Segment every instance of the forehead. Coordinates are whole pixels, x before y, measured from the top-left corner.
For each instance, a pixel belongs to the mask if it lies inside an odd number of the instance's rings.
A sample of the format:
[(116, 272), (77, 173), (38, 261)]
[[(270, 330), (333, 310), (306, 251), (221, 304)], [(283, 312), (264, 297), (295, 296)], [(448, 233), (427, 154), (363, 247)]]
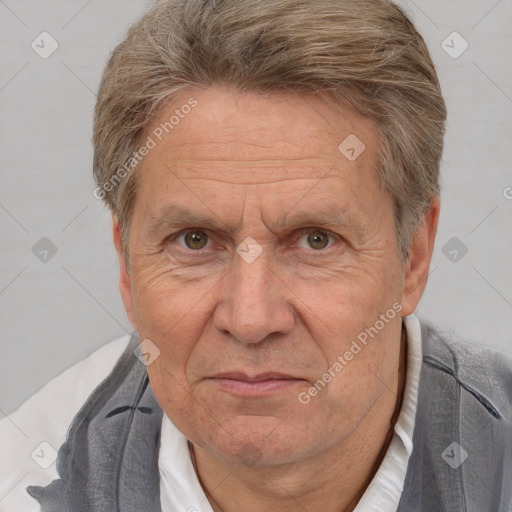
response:
[(252, 92), (239, 93), (224, 87), (217, 86), (208, 88), (189, 88), (173, 99), (152, 121), (146, 129), (143, 137), (152, 136), (157, 145), (149, 154), (147, 160), (165, 153), (174, 159), (239, 162), (256, 162), (265, 167), (265, 160), (276, 161), (283, 159), (290, 161), (303, 161), (306, 165), (321, 158), (337, 163), (347, 159), (338, 146), (347, 139), (357, 145), (359, 139), (365, 146), (365, 151), (352, 162), (352, 167), (368, 166), (376, 155), (378, 136), (374, 122), (345, 107), (341, 106), (336, 110), (319, 96), (303, 95), (288, 93), (263, 94)]
[(183, 92), (165, 107), (144, 131), (142, 141), (152, 140), (154, 146), (144, 158), (138, 170), (138, 195), (152, 196), (151, 204), (161, 206), (172, 196), (174, 203), (181, 192), (186, 196), (207, 188), (212, 195), (222, 195), (222, 190), (241, 188), (262, 199), (285, 197), (287, 206), (309, 189), (308, 195), (315, 199), (335, 190), (360, 203), (378, 194), (379, 188), (376, 174), (379, 137), (374, 122), (346, 108), (335, 109), (319, 97), (291, 94), (276, 94), (238, 93), (223, 87), (191, 88)]

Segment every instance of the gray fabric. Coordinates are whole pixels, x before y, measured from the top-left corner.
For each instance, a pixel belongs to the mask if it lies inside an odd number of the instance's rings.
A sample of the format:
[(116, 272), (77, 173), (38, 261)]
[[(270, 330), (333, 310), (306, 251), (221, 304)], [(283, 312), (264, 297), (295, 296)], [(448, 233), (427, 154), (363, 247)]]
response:
[(138, 335), (133, 335), (131, 341), (110, 375), (94, 392), (73, 421), (66, 442), (58, 452), (57, 468), (61, 479), (53, 481), (48, 487), (29, 486), (27, 491), (41, 503), (41, 511), (46, 512), (160, 512), (158, 457), (162, 411), (156, 400), (150, 387), (145, 366), (132, 353), (138, 344)]
[[(481, 347), (443, 339), (431, 328), (422, 326), (423, 361), (421, 369), (416, 423), (413, 437), (414, 447), (409, 463), (405, 485), (397, 512), (512, 512), (512, 361), (501, 354)], [(151, 390), (145, 368), (132, 354), (139, 338), (135, 335), (111, 374), (92, 395), (74, 420), (66, 442), (58, 453), (59, 478), (46, 487), (29, 486), (28, 492), (41, 503), (41, 512), (161, 512), (158, 463), (159, 442), (162, 412)], [(468, 453), (468, 458), (458, 467), (452, 468), (441, 455), (454, 441)], [(449, 450), (450, 461), (455, 460), (456, 452)]]
[[(512, 512), (512, 361), (500, 353), (478, 346), (443, 339), (430, 327), (422, 325), (423, 364), (421, 370), (416, 421), (413, 437), (413, 451), (410, 459), (403, 492), (397, 512)], [(456, 441), (468, 454), (467, 458), (458, 468), (452, 468), (442, 457), (443, 451)]]

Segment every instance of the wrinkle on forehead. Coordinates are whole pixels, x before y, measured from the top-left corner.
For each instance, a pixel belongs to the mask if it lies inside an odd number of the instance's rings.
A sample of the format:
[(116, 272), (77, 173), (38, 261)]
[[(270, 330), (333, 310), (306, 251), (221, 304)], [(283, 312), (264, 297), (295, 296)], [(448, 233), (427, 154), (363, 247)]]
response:
[[(368, 120), (352, 112), (335, 112), (323, 102), (314, 100), (305, 103), (287, 95), (277, 102), (249, 95), (234, 95), (223, 90), (197, 91), (198, 106), (148, 153), (136, 171), (141, 174), (135, 204), (143, 219), (151, 212), (160, 218), (165, 217), (161, 208), (168, 204), (188, 208), (212, 225), (222, 226), (223, 231), (230, 231), (245, 225), (244, 229), (263, 229), (263, 225), (278, 230), (297, 224), (298, 212), (302, 210), (302, 221), (307, 222), (310, 215), (330, 223), (335, 216), (342, 224), (378, 223), (381, 201), (388, 202), (381, 194), (377, 174), (378, 133)], [(366, 149), (355, 161), (349, 161), (339, 149), (339, 145), (348, 134), (355, 134), (366, 144)], [(155, 124), (166, 119), (167, 111), (155, 119)], [(171, 211), (167, 218), (173, 221)]]
[(314, 226), (335, 229), (344, 226), (359, 231), (364, 227), (364, 221), (354, 204), (350, 207), (346, 200), (342, 201), (334, 196), (321, 192), (319, 197), (314, 191), (304, 202), (306, 194), (298, 195), (288, 202), (275, 201), (271, 193), (261, 196), (250, 193), (248, 187), (244, 186), (237, 195), (232, 205), (227, 205), (223, 197), (219, 208), (215, 208), (213, 201), (201, 201), (201, 206), (191, 204), (176, 197), (162, 207), (147, 211), (149, 233), (172, 228), (199, 227), (227, 233), (239, 233), (247, 228), (260, 230), (263, 226), (267, 231), (275, 234), (301, 228)]
[[(360, 187), (354, 186), (363, 176), (358, 176), (355, 181), (340, 170), (332, 167), (313, 167), (313, 171), (286, 167), (273, 170), (266, 167), (264, 173), (257, 172), (264, 169), (242, 169), (239, 174), (234, 167), (233, 174), (221, 164), (214, 173), (209, 165), (189, 166), (171, 168), (167, 162), (166, 167), (171, 179), (165, 186), (154, 189), (156, 193), (147, 205), (151, 225), (167, 227), (193, 225), (229, 233), (241, 232), (248, 227), (256, 230), (258, 225), (272, 232), (284, 231), (294, 228), (320, 226), (333, 229), (343, 226), (359, 231), (365, 223), (363, 210), (374, 210), (374, 202), (367, 200), (376, 196), (361, 195)], [(164, 174), (167, 170), (160, 166), (159, 172)], [(175, 190), (172, 181), (179, 185)]]
[(267, 160), (257, 161), (236, 161), (228, 160), (224, 162), (203, 160), (198, 163), (193, 160), (188, 159), (186, 164), (181, 160), (171, 160), (162, 164), (171, 174), (181, 181), (197, 180), (217, 182), (236, 185), (248, 185), (269, 184), (290, 181), (311, 180), (316, 181), (327, 178), (336, 178), (342, 181), (346, 179), (343, 171), (330, 162), (307, 159), (312, 164), (303, 166), (290, 166), (290, 161), (271, 161)]

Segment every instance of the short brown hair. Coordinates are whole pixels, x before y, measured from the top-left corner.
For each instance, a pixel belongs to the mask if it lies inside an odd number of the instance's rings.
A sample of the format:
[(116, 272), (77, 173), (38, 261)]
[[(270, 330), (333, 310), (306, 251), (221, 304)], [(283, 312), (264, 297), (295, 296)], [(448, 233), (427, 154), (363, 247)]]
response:
[(439, 168), (442, 153), (446, 110), (435, 69), (424, 41), (403, 11), (389, 0), (164, 0), (158, 2), (134, 25), (113, 53), (104, 71), (96, 104), (94, 124), (94, 173), (100, 195), (119, 219), (123, 230), (123, 247), (126, 252), (130, 216), (136, 192), (136, 172), (119, 173), (137, 150), (143, 130), (164, 105), (187, 87), (226, 84), (240, 91), (319, 93), (331, 101), (347, 105), (376, 122), (381, 140), (379, 174), (382, 184), (394, 200), (397, 235), (403, 258), (407, 256), (414, 231), (433, 199), (439, 195)]

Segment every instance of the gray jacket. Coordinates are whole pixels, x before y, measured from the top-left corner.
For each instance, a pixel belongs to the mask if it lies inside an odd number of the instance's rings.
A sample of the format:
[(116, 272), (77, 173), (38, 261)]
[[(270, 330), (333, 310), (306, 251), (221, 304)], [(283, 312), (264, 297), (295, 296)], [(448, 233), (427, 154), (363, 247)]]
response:
[[(413, 438), (414, 447), (411, 456), (398, 512), (512, 512), (512, 361), (501, 354), (482, 347), (446, 340), (428, 326), (422, 326), (423, 361), (421, 369), (416, 423)], [(44, 487), (30, 486), (27, 491), (42, 504), (42, 512), (161, 512), (160, 503), (158, 456), (162, 411), (151, 390), (145, 367), (132, 355), (139, 339), (135, 335), (110, 375), (94, 392), (73, 421), (66, 442), (59, 451), (57, 466), (61, 478)]]

